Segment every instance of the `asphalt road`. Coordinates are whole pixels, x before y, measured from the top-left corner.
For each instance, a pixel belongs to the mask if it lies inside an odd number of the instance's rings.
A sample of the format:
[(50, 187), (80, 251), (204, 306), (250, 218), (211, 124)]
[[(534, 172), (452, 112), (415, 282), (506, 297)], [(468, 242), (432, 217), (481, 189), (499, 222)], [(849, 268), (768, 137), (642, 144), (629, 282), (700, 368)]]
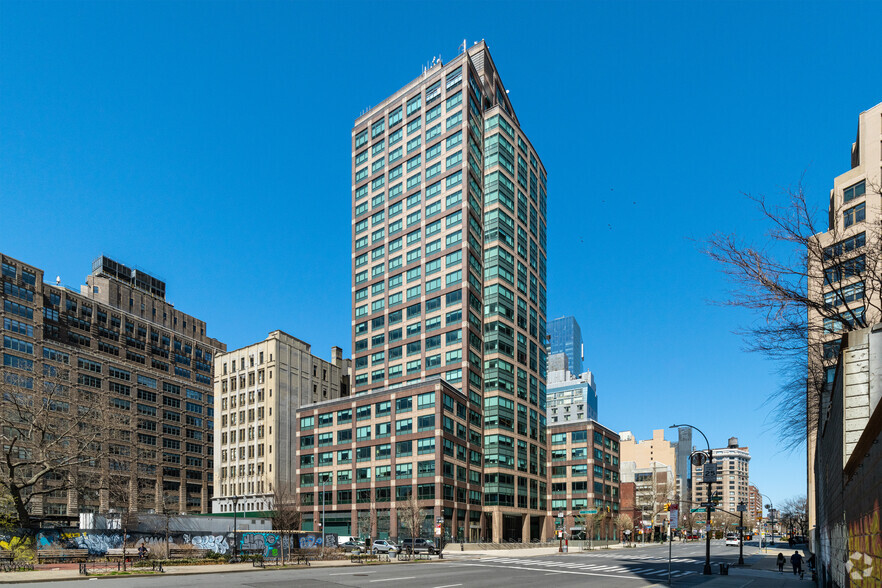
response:
[[(317, 588), (356, 587), (482, 588), (504, 586), (508, 588), (547, 586), (562, 587), (591, 585), (607, 587), (666, 585), (668, 577), (668, 546), (652, 546), (638, 549), (603, 550), (533, 557), (519, 557), (511, 550), (500, 556), (474, 556), (452, 553), (442, 562), (355, 567), (338, 567), (178, 576), (100, 579), (100, 585), (129, 588), (165, 588), (175, 586), (223, 588), (228, 587), (273, 588)], [(704, 543), (672, 545), (671, 575), (674, 586), (698, 585), (711, 577), (702, 576), (704, 561)], [(725, 547), (722, 541), (713, 541), (711, 561), (717, 574), (719, 563), (736, 563), (738, 556), (738, 547)], [(47, 588), (83, 587), (81, 581), (44, 583)], [(745, 555), (756, 552), (755, 546), (745, 546)]]

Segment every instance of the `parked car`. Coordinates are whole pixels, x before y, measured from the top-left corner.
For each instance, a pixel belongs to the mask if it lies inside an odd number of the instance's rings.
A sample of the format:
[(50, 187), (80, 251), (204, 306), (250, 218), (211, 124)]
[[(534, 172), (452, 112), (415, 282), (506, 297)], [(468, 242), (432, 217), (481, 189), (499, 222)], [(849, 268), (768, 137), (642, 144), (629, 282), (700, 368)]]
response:
[(696, 540), (700, 539), (700, 538), (699, 534), (694, 533), (687, 535), (687, 540)]
[(431, 555), (436, 553), (436, 549), (434, 543), (429, 540), (422, 538), (416, 538), (412, 539), (404, 539), (399, 547), (403, 552), (420, 553), (427, 553)]
[(739, 538), (738, 534), (734, 533), (730, 533), (726, 535), (725, 546), (739, 546)]
[(395, 543), (387, 540), (375, 540), (373, 544), (373, 551), (377, 553), (397, 553), (401, 550)]
[(346, 552), (359, 551), (363, 549), (363, 543), (358, 542), (349, 540), (338, 545)]

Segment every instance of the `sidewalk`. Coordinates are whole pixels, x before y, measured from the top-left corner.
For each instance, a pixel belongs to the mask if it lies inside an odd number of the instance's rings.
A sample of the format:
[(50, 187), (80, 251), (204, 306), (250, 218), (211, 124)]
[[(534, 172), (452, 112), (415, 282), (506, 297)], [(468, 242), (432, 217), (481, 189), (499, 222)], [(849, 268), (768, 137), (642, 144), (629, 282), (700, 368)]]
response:
[[(789, 557), (793, 553), (793, 549), (781, 551), (787, 559), (787, 563), (782, 574), (778, 572), (776, 561), (778, 550), (774, 553), (755, 553), (745, 557), (745, 566), (730, 566), (728, 576), (719, 576), (719, 565), (713, 569), (714, 576), (692, 576), (688, 582), (681, 581), (680, 584), (699, 585), (703, 588), (708, 587), (731, 587), (772, 588), (803, 586), (807, 588), (814, 585), (811, 581), (811, 575), (808, 571), (804, 558), (803, 565), (805, 572), (804, 579), (800, 580), (799, 576), (793, 575)], [(805, 558), (805, 551), (800, 550)], [(660, 586), (667, 584), (656, 584)]]
[[(56, 581), (83, 580), (106, 577), (139, 577), (138, 573), (128, 576), (87, 576), (79, 575), (79, 568), (77, 564), (51, 564), (34, 571), (0, 573), (0, 585)], [(254, 567), (251, 562), (232, 564), (225, 563), (187, 566), (165, 566), (163, 574), (154, 574), (163, 576), (224, 573), (268, 571), (279, 568), (275, 566), (269, 566), (265, 568)], [(346, 560), (310, 560), (310, 568), (333, 567), (361, 567), (373, 564), (357, 564)], [(389, 563), (396, 564), (409, 562), (398, 562), (396, 558), (391, 558)], [(293, 569), (306, 566), (291, 566), (286, 569)]]

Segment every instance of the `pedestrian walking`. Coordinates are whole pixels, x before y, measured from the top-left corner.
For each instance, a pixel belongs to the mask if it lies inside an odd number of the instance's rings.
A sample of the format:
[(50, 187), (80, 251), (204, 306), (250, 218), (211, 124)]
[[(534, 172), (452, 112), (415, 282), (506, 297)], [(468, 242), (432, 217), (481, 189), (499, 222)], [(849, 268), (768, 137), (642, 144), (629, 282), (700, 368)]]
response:
[(783, 553), (779, 553), (776, 562), (780, 573), (783, 574), (783, 570), (786, 563), (786, 559)]
[(797, 551), (790, 557), (794, 575), (798, 575), (802, 576), (802, 562), (803, 558), (801, 554)]

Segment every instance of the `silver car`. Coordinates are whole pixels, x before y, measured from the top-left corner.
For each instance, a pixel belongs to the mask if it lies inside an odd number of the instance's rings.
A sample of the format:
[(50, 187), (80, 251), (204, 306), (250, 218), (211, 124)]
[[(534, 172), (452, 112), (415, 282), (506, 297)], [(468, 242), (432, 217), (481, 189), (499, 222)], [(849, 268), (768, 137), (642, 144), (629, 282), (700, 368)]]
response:
[(401, 550), (396, 544), (390, 541), (384, 540), (375, 540), (373, 543), (373, 551), (377, 553), (397, 553)]

